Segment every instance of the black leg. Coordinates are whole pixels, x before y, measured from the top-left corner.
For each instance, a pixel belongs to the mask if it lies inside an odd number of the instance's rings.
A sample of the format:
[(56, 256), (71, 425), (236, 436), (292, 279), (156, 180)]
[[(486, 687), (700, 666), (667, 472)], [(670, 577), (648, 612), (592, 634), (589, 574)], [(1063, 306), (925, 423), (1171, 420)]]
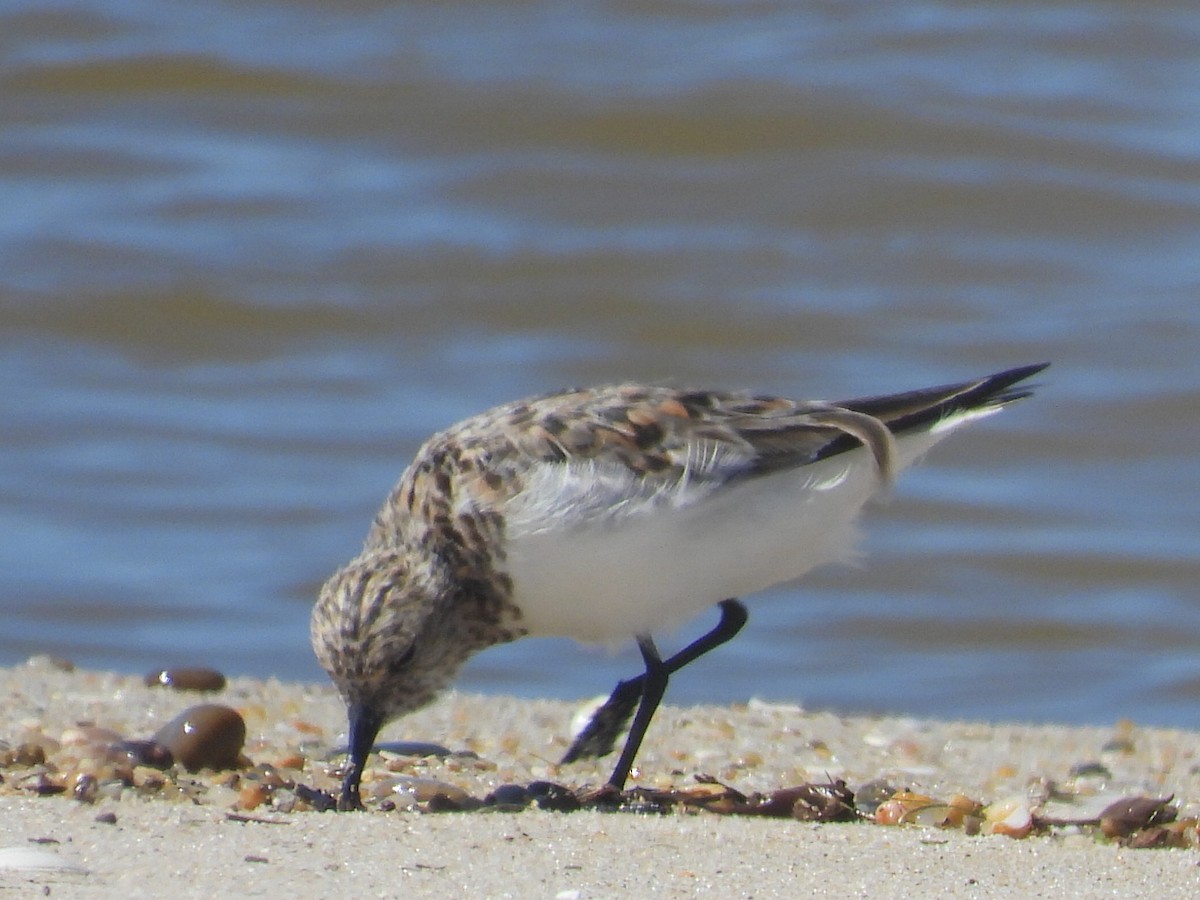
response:
[(667, 668), (669, 673), (673, 673), (711, 650), (733, 638), (748, 621), (748, 610), (738, 599), (728, 599), (720, 602), (721, 618), (717, 625), (709, 632), (699, 638), (666, 660), (664, 664)]
[(623, 789), (635, 757), (653, 716), (665, 692), (669, 679), (670, 671), (660, 657), (652, 639), (648, 636), (638, 637), (638, 645), (646, 665), (646, 671), (642, 677), (641, 698), (622, 752), (607, 783), (619, 790)]
[[(563, 758), (563, 764), (583, 758), (601, 757), (612, 751), (617, 737), (637, 707), (639, 714), (646, 705), (645, 698), (646, 683), (652, 666), (647, 659), (647, 673), (619, 683), (603, 706), (597, 711)], [(721, 619), (713, 629), (664, 661), (658, 660), (656, 666), (662, 669), (663, 690), (669, 675), (735, 636), (746, 623), (748, 616), (745, 606), (734, 598), (720, 602)], [(633, 741), (637, 726), (636, 721), (622, 755), (622, 763), (627, 755), (629, 760), (622, 774), (620, 762), (609, 783), (616, 784), (619, 774), (622, 787), (645, 730)], [(657, 704), (656, 699), (644, 717), (647, 726)], [(647, 648), (638, 640), (645, 660)], [(650, 643), (656, 661), (657, 652)]]

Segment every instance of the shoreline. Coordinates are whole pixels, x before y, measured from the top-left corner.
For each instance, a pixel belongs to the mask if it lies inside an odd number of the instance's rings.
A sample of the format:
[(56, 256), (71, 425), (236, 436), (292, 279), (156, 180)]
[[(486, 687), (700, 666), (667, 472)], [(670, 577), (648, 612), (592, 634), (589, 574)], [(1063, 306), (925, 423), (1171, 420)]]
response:
[[(344, 710), (331, 687), (232, 677), (222, 691), (204, 694), (147, 687), (136, 677), (89, 671), (61, 671), (43, 660), (0, 671), (0, 752), (40, 742), (46, 759), (0, 766), (0, 888), (60, 888), (75, 896), (148, 896), (161, 892), (164, 876), (177, 896), (210, 896), (214, 890), (314, 896), (335, 892), (437, 895), (452, 889), (482, 896), (610, 896), (617, 890), (682, 896), (708, 889), (727, 893), (897, 896), (935, 890), (951, 896), (1001, 896), (1035, 889), (1048, 896), (1110, 895), (1115, 891), (1200, 893), (1200, 849), (1133, 849), (1082, 826), (1042, 829), (1023, 839), (916, 825), (832, 824), (678, 809), (661, 814), (525, 811), (425, 812), (431, 795), (455, 791), (479, 801), (499, 787), (545, 780), (578, 789), (603, 783), (613, 758), (557, 766), (580, 704), (455, 693), (385, 729), (380, 741), (430, 741), (452, 752), (427, 758), (375, 753), (364, 780), (365, 814), (315, 813), (288, 783), (329, 790), (338, 778), (328, 753), (344, 736)], [(1200, 816), (1200, 733), (1123, 724), (1111, 728), (977, 723), (809, 712), (793, 706), (752, 702), (744, 706), (663, 707), (650, 728), (632, 784), (662, 791), (695, 791), (702, 774), (747, 795), (842, 778), (856, 791), (878, 781), (944, 802), (958, 793), (986, 806), (1010, 801), (1048, 819), (1084, 818), (1121, 797), (1167, 798), (1180, 821)], [(114, 735), (143, 742), (185, 708), (212, 703), (234, 708), (247, 725), (241, 769), (219, 772), (133, 766), (129, 785), (107, 777), (97, 746)], [(30, 854), (2, 855), (13, 848), (41, 851), (86, 870), (28, 868)], [(78, 794), (76, 781), (93, 766), (97, 793)]]

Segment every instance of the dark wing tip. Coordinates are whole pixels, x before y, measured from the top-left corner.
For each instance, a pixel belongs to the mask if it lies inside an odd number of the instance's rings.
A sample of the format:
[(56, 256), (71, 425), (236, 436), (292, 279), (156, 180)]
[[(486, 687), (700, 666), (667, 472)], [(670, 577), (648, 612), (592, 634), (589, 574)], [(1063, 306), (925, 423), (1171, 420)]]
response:
[(1027, 379), (1049, 367), (1049, 361), (1012, 368), (981, 379), (974, 388), (965, 395), (970, 395), (979, 392), (982, 402), (990, 404), (1003, 404), (1031, 396), (1039, 385), (1026, 385), (1016, 390), (1007, 390), (1012, 386)]
[(926, 424), (956, 412), (975, 409), (1000, 407), (1033, 395), (1035, 385), (1020, 384), (1032, 376), (1046, 369), (1051, 363), (1045, 362), (1011, 368), (970, 382), (931, 389), (923, 393), (927, 395), (928, 405), (925, 409), (911, 412), (901, 420), (887, 422), (893, 431)]
[(898, 394), (855, 399), (837, 405), (878, 417), (895, 433), (930, 426), (945, 417), (961, 411), (1001, 406), (1031, 396), (1034, 386), (1030, 385), (1015, 386), (1048, 367), (1048, 362), (1007, 369), (979, 379)]

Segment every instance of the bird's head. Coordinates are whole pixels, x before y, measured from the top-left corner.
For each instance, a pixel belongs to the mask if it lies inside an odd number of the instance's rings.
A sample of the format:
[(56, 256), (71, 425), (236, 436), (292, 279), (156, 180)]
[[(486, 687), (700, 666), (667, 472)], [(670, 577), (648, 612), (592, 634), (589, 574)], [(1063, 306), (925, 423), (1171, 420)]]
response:
[(322, 588), (311, 619), (311, 638), (315, 655), (339, 691), (348, 708), (350, 765), (339, 801), (339, 809), (360, 808), (359, 780), (375, 739), (384, 723), (427, 704), (447, 685), (469, 652), (454, 640), (447, 593), (443, 580), (428, 566), (412, 565), (412, 558), (396, 550), (365, 553), (335, 573)]

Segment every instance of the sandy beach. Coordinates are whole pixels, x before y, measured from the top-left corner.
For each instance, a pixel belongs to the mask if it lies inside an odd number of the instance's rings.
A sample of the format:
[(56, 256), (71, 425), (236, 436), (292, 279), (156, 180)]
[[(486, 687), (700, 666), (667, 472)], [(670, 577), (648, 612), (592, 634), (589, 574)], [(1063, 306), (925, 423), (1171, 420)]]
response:
[[(649, 734), (632, 783), (661, 792), (701, 790), (696, 776), (708, 776), (750, 798), (800, 784), (842, 779), (855, 792), (907, 789), (941, 810), (958, 794), (981, 806), (967, 826), (817, 822), (753, 815), (726, 815), (677, 802), (667, 812), (509, 810), (480, 804), (499, 787), (546, 780), (575, 789), (604, 782), (610, 760), (557, 766), (579, 705), (455, 693), (386, 730), (381, 741), (432, 741), (452, 752), (443, 756), (374, 755), (364, 781), (365, 814), (317, 813), (312, 806), (338, 782), (335, 749), (344, 729), (342, 704), (328, 687), (233, 678), (223, 690), (202, 694), (145, 686), (141, 677), (65, 670), (47, 659), (0, 671), (0, 889), (6, 896), (195, 897), (232, 893), (261, 896), (478, 896), (482, 897), (737, 896), (986, 897), (1193, 896), (1200, 893), (1200, 856), (1191, 819), (1200, 813), (1199, 733), (1140, 727), (1135, 721), (1094, 728), (943, 722), (887, 717), (845, 717), (776, 704), (662, 709)], [(229, 771), (141, 765), (116, 744), (148, 739), (179, 713), (200, 703), (236, 709), (247, 728), (241, 760)], [(1091, 821), (1122, 797), (1171, 797), (1172, 832), (1151, 826), (1124, 839), (1105, 837)], [(1036, 827), (1024, 838), (995, 833), (997, 808), (1032, 814)], [(1138, 848), (1140, 843), (1175, 843), (1172, 849)], [(432, 813), (449, 805), (468, 811)]]

